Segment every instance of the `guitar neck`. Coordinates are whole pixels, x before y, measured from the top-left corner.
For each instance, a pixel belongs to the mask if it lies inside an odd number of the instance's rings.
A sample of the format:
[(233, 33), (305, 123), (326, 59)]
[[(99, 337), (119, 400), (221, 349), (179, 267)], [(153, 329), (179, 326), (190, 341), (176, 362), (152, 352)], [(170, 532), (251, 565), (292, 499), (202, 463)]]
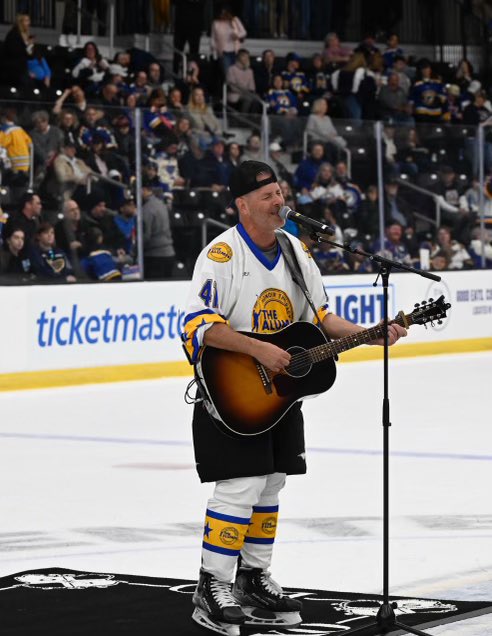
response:
[[(358, 332), (349, 335), (310, 349), (309, 353), (313, 362), (319, 362), (334, 357), (338, 354), (351, 349), (370, 342), (382, 337), (384, 332), (384, 325), (379, 324), (371, 328)], [(396, 318), (388, 322), (389, 325), (396, 324), (407, 327), (412, 323), (411, 316), (402, 314)]]

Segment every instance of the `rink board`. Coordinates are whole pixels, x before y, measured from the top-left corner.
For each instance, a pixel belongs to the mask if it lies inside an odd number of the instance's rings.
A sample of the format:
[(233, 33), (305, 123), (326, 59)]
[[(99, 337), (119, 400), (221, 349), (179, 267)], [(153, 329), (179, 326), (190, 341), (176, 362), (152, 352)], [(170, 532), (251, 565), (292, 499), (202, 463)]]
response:
[[(180, 341), (189, 286), (187, 281), (173, 282), (51, 286), (1, 287), (2, 327), (0, 334), (0, 390), (8, 390), (181, 375), (191, 375), (191, 369), (185, 360)], [(392, 318), (400, 310), (410, 314), (415, 303), (442, 295), (453, 305), (444, 323), (428, 329), (418, 325), (412, 327), (406, 340), (393, 351), (392, 355), (409, 356), (484, 350), (492, 348), (492, 273), (488, 271), (444, 272), (440, 284), (409, 274), (393, 274), (389, 287), (389, 313)], [(324, 280), (331, 310), (368, 328), (381, 320), (383, 308), (383, 289), (373, 286), (374, 275), (328, 277)], [(369, 360), (381, 355), (380, 348), (360, 347), (342, 356), (343, 360)]]

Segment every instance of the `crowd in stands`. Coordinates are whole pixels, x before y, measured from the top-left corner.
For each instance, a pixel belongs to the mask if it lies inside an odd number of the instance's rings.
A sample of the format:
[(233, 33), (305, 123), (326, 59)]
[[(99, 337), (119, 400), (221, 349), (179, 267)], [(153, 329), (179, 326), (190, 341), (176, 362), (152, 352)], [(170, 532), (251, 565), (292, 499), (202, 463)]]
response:
[[(0, 203), (4, 209), (0, 221), (0, 274), (31, 282), (111, 281), (138, 277), (138, 233), (135, 194), (137, 167), (142, 165), (142, 240), (145, 277), (152, 280), (175, 276), (180, 262), (189, 273), (201, 244), (198, 218), (208, 216), (230, 225), (238, 220), (226, 190), (231, 172), (241, 161), (266, 157), (259, 116), (266, 107), (270, 116), (269, 157), (281, 183), (287, 205), (336, 226), (335, 241), (378, 252), (416, 266), (437, 270), (481, 267), (483, 251), (487, 266), (492, 266), (492, 128), (492, 107), (485, 87), (467, 59), (455, 67), (409, 58), (393, 32), (382, 45), (370, 33), (352, 51), (332, 32), (325, 37), (323, 50), (304, 60), (295, 51), (280, 59), (271, 48), (254, 60), (247, 50), (247, 32), (239, 17), (223, 7), (212, 24), (211, 59), (192, 57), (183, 76), (166, 73), (158, 60), (138, 48), (120, 52), (107, 60), (92, 41), (78, 51), (63, 51), (63, 66), (56, 62), (60, 53), (36, 45), (27, 15), (20, 15), (3, 43), (0, 110)], [(370, 262), (333, 246), (315, 243), (305, 236), (323, 273), (371, 271)], [(382, 121), (384, 193), (378, 190), (374, 120)], [(222, 126), (221, 81), (226, 81), (230, 121), (242, 129), (244, 139)], [(140, 161), (136, 159), (137, 108), (142, 108)], [(480, 194), (480, 156), (484, 156), (485, 191)], [(380, 238), (380, 200), (383, 196), (385, 239)], [(484, 201), (485, 225), (479, 223), (480, 202)], [(483, 148), (479, 148), (479, 128), (483, 127)]]

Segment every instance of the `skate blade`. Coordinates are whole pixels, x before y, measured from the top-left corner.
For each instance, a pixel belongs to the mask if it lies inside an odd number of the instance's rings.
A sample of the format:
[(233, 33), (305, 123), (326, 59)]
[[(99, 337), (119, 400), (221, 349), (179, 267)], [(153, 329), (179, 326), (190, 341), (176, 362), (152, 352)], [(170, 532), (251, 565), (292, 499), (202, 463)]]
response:
[(193, 610), (192, 619), (199, 625), (204, 628), (226, 636), (240, 636), (240, 626), (228, 623), (221, 622), (214, 619), (198, 606)]
[(302, 621), (301, 615), (297, 612), (275, 612), (251, 606), (241, 606), (242, 611), (247, 617), (244, 625), (267, 626), (283, 626), (294, 627), (300, 625)]

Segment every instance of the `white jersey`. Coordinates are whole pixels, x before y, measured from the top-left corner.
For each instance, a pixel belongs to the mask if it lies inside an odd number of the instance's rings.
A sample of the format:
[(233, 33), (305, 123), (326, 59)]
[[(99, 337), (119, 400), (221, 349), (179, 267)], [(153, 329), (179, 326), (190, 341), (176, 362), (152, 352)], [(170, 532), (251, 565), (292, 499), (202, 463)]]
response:
[(291, 242), (306, 284), (318, 313), (316, 318), (301, 289), (292, 279), (292, 275), (278, 245), (277, 257), (272, 263), (253, 242), (242, 225), (238, 224), (221, 234), (200, 253), (195, 266), (187, 307), (187, 314), (185, 318), (183, 339), (191, 359), (196, 361), (206, 330), (216, 322), (229, 324), (234, 330), (258, 333), (273, 333), (298, 320), (321, 321), (328, 312), (327, 300), (320, 272), (307, 247), (295, 237), (285, 233)]

